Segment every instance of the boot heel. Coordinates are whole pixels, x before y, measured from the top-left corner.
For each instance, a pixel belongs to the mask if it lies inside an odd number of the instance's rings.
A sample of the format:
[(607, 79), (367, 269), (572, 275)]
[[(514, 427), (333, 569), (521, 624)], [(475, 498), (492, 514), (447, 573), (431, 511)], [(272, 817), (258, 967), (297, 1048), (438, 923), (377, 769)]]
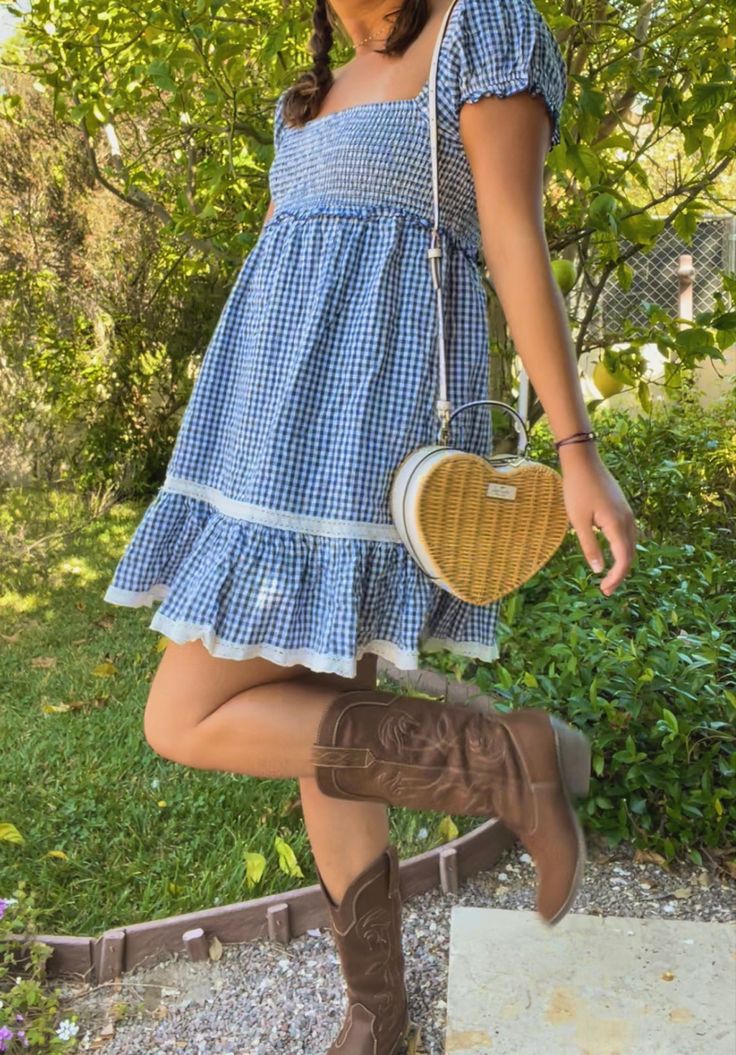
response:
[(589, 739), (580, 731), (563, 722), (554, 716), (549, 716), (555, 736), (558, 757), (563, 778), (569, 793), (580, 798), (587, 796), (590, 783), (591, 751)]

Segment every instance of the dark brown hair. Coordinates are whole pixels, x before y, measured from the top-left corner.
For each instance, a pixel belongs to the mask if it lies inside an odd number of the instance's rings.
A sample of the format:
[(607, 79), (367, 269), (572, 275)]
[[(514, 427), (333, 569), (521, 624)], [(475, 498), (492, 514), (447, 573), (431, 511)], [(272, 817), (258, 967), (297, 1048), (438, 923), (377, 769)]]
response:
[[(301, 127), (318, 114), (322, 101), (332, 85), (333, 79), (330, 63), (330, 56), (337, 22), (328, 0), (316, 0), (312, 17), (313, 33), (308, 42), (307, 49), (313, 60), (311, 68), (301, 74), (284, 96), (283, 115), (286, 124)], [(388, 55), (402, 54), (417, 37), (427, 21), (429, 14), (428, 0), (403, 0), (400, 6), (389, 14), (396, 16), (384, 47), (374, 49)]]

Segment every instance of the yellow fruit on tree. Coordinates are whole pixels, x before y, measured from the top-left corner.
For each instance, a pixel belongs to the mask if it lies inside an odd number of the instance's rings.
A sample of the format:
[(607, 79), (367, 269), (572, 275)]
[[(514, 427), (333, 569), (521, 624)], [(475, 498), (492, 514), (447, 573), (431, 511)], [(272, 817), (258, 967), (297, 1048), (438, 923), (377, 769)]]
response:
[(606, 367), (602, 361), (598, 361), (595, 366), (592, 376), (593, 382), (603, 397), (607, 398), (620, 392), (624, 387), (624, 381), (617, 375), (610, 372)]
[(551, 267), (563, 295), (567, 295), (572, 289), (575, 283), (577, 276), (575, 264), (571, 261), (565, 258), (556, 258), (551, 261)]

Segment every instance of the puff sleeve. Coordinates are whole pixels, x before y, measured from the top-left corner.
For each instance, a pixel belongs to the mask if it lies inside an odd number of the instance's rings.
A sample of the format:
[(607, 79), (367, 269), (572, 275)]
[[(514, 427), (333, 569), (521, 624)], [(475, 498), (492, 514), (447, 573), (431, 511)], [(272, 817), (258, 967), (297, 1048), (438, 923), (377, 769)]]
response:
[(551, 120), (550, 149), (560, 141), (560, 113), (567, 93), (567, 75), (563, 57), (551, 30), (532, 0), (465, 0), (462, 13), (458, 109), (466, 102), (474, 102), (486, 95), (506, 96), (526, 90), (543, 98)]

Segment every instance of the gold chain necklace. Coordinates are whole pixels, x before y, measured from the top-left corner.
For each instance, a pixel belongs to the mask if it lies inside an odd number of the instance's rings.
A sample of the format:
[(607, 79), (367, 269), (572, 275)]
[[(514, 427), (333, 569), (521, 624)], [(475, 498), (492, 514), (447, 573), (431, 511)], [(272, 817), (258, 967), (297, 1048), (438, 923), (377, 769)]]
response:
[[(372, 39), (376, 38), (376, 34), (371, 34), (354, 44), (353, 47), (356, 49), (364, 43)], [(386, 38), (378, 38), (381, 39), (388, 39)]]

